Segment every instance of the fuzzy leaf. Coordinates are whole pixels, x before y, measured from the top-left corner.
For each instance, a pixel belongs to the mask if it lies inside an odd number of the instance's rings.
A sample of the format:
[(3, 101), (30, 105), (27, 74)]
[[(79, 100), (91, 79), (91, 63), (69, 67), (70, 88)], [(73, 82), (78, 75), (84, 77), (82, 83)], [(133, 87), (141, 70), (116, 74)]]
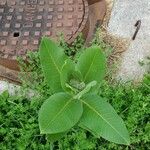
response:
[(108, 103), (102, 98), (96, 95), (95, 95), (89, 94), (91, 95), (86, 95), (83, 99), (82, 97), (83, 107), (84, 111), (82, 117), (81, 117), (79, 126), (85, 128), (85, 127), (94, 133), (98, 135), (97, 136), (105, 138), (105, 139), (115, 143), (129, 145), (130, 141), (129, 135), (125, 125), (123, 121), (117, 114), (111, 105)]
[(74, 63), (69, 59), (67, 60), (66, 60), (62, 68), (60, 77), (61, 79), (61, 84), (63, 88), (66, 92), (70, 92), (74, 90), (71, 90), (71, 85), (69, 89), (69, 86), (66, 86), (66, 84), (69, 84), (72, 79), (78, 80), (82, 79), (82, 75), (81, 74), (77, 69)]
[(86, 86), (83, 90), (73, 97), (76, 99), (79, 99), (84, 95), (90, 91), (92, 87), (93, 89), (94, 85), (95, 87), (97, 83), (96, 81), (93, 81), (88, 84)]
[(92, 81), (97, 81), (98, 83), (103, 79), (105, 75), (106, 65), (106, 59), (103, 53), (100, 48), (101, 47), (96, 46), (92, 46), (94, 47), (91, 47), (87, 49), (83, 53), (80, 57), (78, 61), (77, 66), (83, 77), (83, 82), (88, 83)]
[(71, 80), (71, 76), (75, 69), (75, 65), (72, 61), (68, 59), (68, 60), (65, 61), (65, 63), (62, 68), (60, 77), (61, 81), (61, 85), (62, 87), (65, 91), (70, 92), (70, 90), (67, 86), (66, 88), (66, 83), (67, 83)]
[(72, 128), (79, 120), (81, 116), (83, 111), (82, 104), (81, 102), (72, 98), (69, 94), (63, 93), (57, 93), (50, 97), (42, 106), (39, 112), (39, 122), (40, 130), (42, 134), (54, 134), (64, 132)]
[(53, 93), (63, 91), (61, 86), (60, 79), (60, 75), (62, 66), (64, 63), (66, 59), (66, 55), (64, 53), (63, 49), (62, 49), (59, 47), (52, 41), (48, 38), (44, 37), (41, 42), (40, 47), (40, 57), (41, 63), (45, 78)]

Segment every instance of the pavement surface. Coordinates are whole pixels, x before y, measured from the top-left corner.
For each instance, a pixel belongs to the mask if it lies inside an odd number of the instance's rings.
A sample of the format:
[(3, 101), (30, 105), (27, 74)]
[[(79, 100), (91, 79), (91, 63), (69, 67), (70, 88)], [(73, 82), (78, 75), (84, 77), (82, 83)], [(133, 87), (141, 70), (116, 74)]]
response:
[[(115, 0), (111, 15), (111, 17), (108, 26), (108, 30), (109, 34), (110, 34), (117, 37), (124, 38), (131, 40), (130, 45), (123, 55), (119, 72), (118, 73), (118, 78), (126, 81), (127, 80), (133, 80), (137, 81), (142, 79), (144, 74), (148, 71), (149, 71), (149, 66), (147, 65), (142, 66), (138, 63), (145, 60), (146, 62), (147, 57), (150, 57), (150, 0)], [(134, 41), (132, 38), (137, 28), (136, 29), (135, 25), (138, 20), (141, 20), (141, 25), (138, 33)]]
[(5, 81), (0, 81), (0, 94), (7, 90), (8, 91), (10, 95), (15, 95), (15, 93), (17, 93), (20, 89), (20, 87), (18, 86)]

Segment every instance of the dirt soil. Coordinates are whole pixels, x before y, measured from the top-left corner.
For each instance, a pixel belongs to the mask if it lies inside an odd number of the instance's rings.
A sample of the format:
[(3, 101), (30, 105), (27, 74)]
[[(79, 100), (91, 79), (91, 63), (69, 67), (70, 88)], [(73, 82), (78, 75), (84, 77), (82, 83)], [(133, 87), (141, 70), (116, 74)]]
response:
[(130, 43), (130, 40), (128, 39), (119, 38), (109, 34), (107, 31), (107, 29), (111, 15), (112, 9), (113, 9), (114, 1), (116, 0), (106, 0), (107, 5), (107, 9), (106, 16), (105, 16), (103, 24), (101, 30), (101, 34), (100, 32), (102, 39), (103, 37), (104, 42), (110, 45), (113, 49), (113, 53), (110, 58), (111, 59), (110, 61), (114, 60), (112, 61), (114, 61), (118, 60), (123, 52), (127, 49)]

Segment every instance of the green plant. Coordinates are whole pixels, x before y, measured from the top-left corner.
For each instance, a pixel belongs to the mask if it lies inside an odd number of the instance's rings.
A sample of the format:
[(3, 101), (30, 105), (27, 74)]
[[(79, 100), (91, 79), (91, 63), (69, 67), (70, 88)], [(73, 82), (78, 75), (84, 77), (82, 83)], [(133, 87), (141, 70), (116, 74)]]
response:
[[(6, 91), (4, 93), (0, 94), (0, 110), (1, 108), (0, 115), (0, 149), (3, 150), (24, 150), (28, 149), (29, 150), (38, 150), (36, 149), (44, 150), (48, 150), (49, 148), (49, 143), (46, 142), (45, 137), (45, 136), (40, 135), (40, 133), (38, 125), (38, 111), (40, 107), (43, 102), (43, 99), (39, 98), (33, 98), (31, 102), (31, 100), (24, 97), (25, 96), (20, 96), (16, 95), (12, 96)], [(44, 98), (43, 96), (44, 100), (46, 97)]]
[[(112, 68), (108, 68), (107, 71), (108, 77), (101, 84), (98, 91), (98, 95), (102, 97), (107, 97), (110, 104), (114, 107), (118, 114), (122, 117), (126, 124), (130, 134), (131, 143), (130, 146), (122, 145), (118, 145), (105, 140), (102, 138), (97, 138), (84, 129), (77, 127), (72, 128), (69, 132), (64, 135), (59, 141), (54, 143), (54, 149), (61, 150), (149, 150), (150, 128), (150, 119), (149, 121), (150, 111), (149, 112), (150, 105), (149, 101), (150, 93), (150, 77), (148, 74), (141, 83), (142, 84), (135, 85), (131, 83), (124, 83), (120, 84), (115, 81), (112, 82), (110, 72)], [(20, 150), (38, 150), (49, 150), (50, 144), (47, 140), (45, 135), (40, 135), (38, 124), (38, 111), (45, 99), (47, 99), (50, 95), (50, 89), (44, 81), (44, 77), (43, 73), (41, 69), (41, 65), (39, 57), (39, 52), (29, 52), (28, 55), (28, 65), (21, 60), (21, 71), (20, 78), (22, 81), (22, 86), (26, 88), (30, 88), (37, 91), (41, 95), (33, 99), (25, 98), (24, 95), (17, 97), (19, 95), (11, 96), (5, 91), (0, 97), (0, 138), (0, 149), (5, 150), (11, 149)], [(92, 43), (92, 45), (99, 45), (106, 53), (105, 46), (102, 46), (99, 38), (97, 41)], [(84, 52), (82, 49), (76, 51), (78, 56)], [(29, 70), (30, 75), (26, 74), (25, 70)], [(19, 93), (20, 96), (23, 93)]]
[(60, 35), (59, 42), (58, 41), (59, 46), (61, 46), (63, 48), (66, 55), (72, 57), (73, 56), (78, 52), (82, 51), (82, 50), (84, 46), (85, 41), (82, 34), (79, 34), (76, 39), (71, 43), (73, 44), (68, 44), (65, 40), (63, 35), (64, 34)]
[(128, 128), (130, 135), (131, 140), (131, 144), (129, 146), (123, 145), (118, 145), (114, 143), (109, 142), (101, 138), (102, 139), (97, 139), (87, 132), (82, 130), (82, 129), (77, 128), (68, 133), (65, 137), (66, 138), (61, 139), (59, 143), (60, 146), (59, 146), (61, 150), (65, 149), (66, 150), (120, 150), (145, 150), (149, 149), (150, 129), (150, 119), (149, 121), (150, 111), (149, 112), (150, 105), (149, 101), (150, 93), (150, 75), (146, 75), (144, 79), (140, 84), (136, 85), (130, 82), (128, 83), (123, 83), (123, 84), (115, 82), (111, 83), (107, 81), (103, 81), (99, 89), (99, 93), (97, 94), (101, 96), (101, 97), (106, 96), (109, 100), (109, 101), (115, 109), (117, 112), (124, 120)]
[[(57, 142), (54, 143), (54, 149), (59, 150), (149, 150), (150, 128), (150, 119), (149, 121), (150, 112), (149, 110), (150, 106), (149, 99), (150, 95), (149, 91), (150, 87), (150, 77), (148, 74), (142, 83), (137, 86), (130, 83), (126, 84), (119, 84), (115, 82), (113, 84), (109, 81), (103, 81), (99, 89), (99, 94), (102, 98), (104, 96), (108, 98), (111, 104), (124, 120), (128, 128), (130, 134), (131, 142), (130, 146), (120, 145), (115, 144), (105, 140), (101, 138), (100, 139), (93, 136), (87, 131), (78, 127), (72, 129), (61, 139)], [(45, 94), (43, 94), (43, 99), (42, 97), (34, 99), (27, 99), (22, 96), (18, 97), (17, 95), (13, 96), (9, 95), (7, 91), (0, 95), (0, 109), (1, 107), (0, 116), (0, 149), (5, 150), (13, 149), (18, 150), (49, 150), (50, 145), (47, 141), (45, 135), (40, 135), (37, 118), (39, 110), (43, 102), (48, 96), (45, 97)], [(46, 93), (50, 90), (48, 89)]]
[(102, 48), (105, 52), (106, 57), (109, 58), (113, 51), (114, 50), (107, 42), (107, 45), (105, 41), (104, 43), (104, 40), (101, 34), (101, 29), (99, 28), (97, 28), (95, 34), (95, 35), (92, 41), (91, 40), (91, 45), (96, 45)]
[[(50, 96), (51, 94), (50, 89), (48, 85), (44, 80), (44, 76), (41, 67), (39, 55), (39, 52), (28, 51), (27, 54), (27, 61), (25, 61), (22, 57), (18, 57), (18, 61), (20, 69), (19, 78), (22, 84), (23, 91), (27, 92), (26, 89), (28, 89), (28, 88), (38, 92), (41, 95), (46, 95)], [(58, 42), (58, 45), (64, 49), (64, 53), (71, 58), (74, 58), (75, 55), (81, 53), (84, 46), (84, 40), (82, 34), (79, 34), (73, 43), (70, 46), (69, 44), (65, 42), (63, 35), (60, 35), (60, 38)]]
[(108, 140), (116, 143), (121, 144), (129, 145), (130, 141), (129, 137), (128, 132), (123, 121), (117, 114), (110, 104), (108, 103), (106, 99), (97, 95), (97, 90), (101, 82), (105, 75), (106, 67), (106, 60), (104, 54), (98, 46), (94, 46), (89, 48), (85, 50), (79, 58), (77, 63), (75, 63), (68, 58), (64, 53), (64, 50), (58, 46), (48, 38), (44, 37), (42, 40), (40, 47), (40, 58), (42, 67), (46, 82), (47, 82), (53, 95), (45, 101), (41, 108), (39, 112), (39, 125), (41, 134), (46, 134), (48, 139), (52, 142), (56, 141), (60, 138), (66, 133), (74, 126), (78, 126), (90, 132), (98, 138), (102, 137)]
[(27, 62), (25, 61), (20, 57), (19, 56), (18, 61), (20, 69), (19, 78), (21, 82), (22, 86), (21, 85), (22, 92), (24, 92), (25, 96), (28, 91), (28, 89), (35, 91), (41, 95), (45, 95), (50, 96), (51, 94), (48, 86), (46, 82), (44, 82), (44, 76), (41, 67), (40, 63), (39, 54), (38, 52), (31, 52), (31, 51), (27, 53)]

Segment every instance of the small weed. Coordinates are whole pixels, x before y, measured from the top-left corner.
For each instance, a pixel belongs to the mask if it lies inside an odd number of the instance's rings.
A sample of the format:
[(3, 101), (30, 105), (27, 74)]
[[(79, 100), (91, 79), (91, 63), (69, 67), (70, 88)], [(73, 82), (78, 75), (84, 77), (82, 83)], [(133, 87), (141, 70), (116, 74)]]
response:
[(9, 96), (8, 92), (7, 91), (0, 95), (0, 106), (1, 110), (0, 115), (0, 149), (3, 150), (9, 150), (13, 149), (18, 150), (24, 150), (28, 149), (30, 150), (34, 149), (35, 150), (40, 149), (42, 150), (50, 148), (48, 142), (46, 145), (45, 137), (40, 135), (40, 132), (38, 128), (38, 110), (43, 102), (43, 100), (41, 99), (34, 99), (31, 101), (21, 96), (20, 97), (16, 95), (14, 96)]
[[(149, 113), (150, 103), (149, 99), (150, 95), (150, 77), (148, 74), (144, 79), (138, 87), (130, 83), (124, 84), (124, 85), (116, 83), (112, 85), (112, 84), (106, 81), (102, 83), (100, 88), (99, 95), (101, 96), (105, 95), (109, 101), (115, 109), (121, 116), (124, 120), (129, 130), (131, 139), (131, 146), (120, 146), (106, 141), (102, 139), (98, 139), (94, 137), (88, 132), (79, 128), (75, 128), (70, 131), (67, 135), (58, 142), (54, 143), (54, 149), (59, 150), (149, 150), (150, 128), (150, 119), (149, 121), (150, 111)], [(38, 124), (38, 111), (45, 99), (35, 99), (31, 101), (23, 97), (11, 96), (5, 91), (0, 97), (0, 106), (1, 110), (0, 115), (0, 149), (5, 150), (11, 149), (20, 150), (38, 150), (36, 149), (45, 150), (49, 150), (50, 145), (47, 142), (45, 135), (40, 135)]]
[(40, 109), (39, 114), (39, 127), (42, 134), (47, 134), (50, 141), (54, 142), (58, 140), (71, 129), (76, 126), (78, 126), (90, 132), (98, 138), (102, 137), (112, 142), (120, 144), (129, 145), (130, 141), (129, 135), (125, 125), (123, 121), (117, 114), (113, 108), (106, 100), (105, 96), (101, 97), (97, 95), (97, 88), (101, 83), (105, 77), (106, 65), (106, 59), (105, 55), (102, 50), (99, 46), (93, 46), (86, 49), (84, 51), (76, 63), (67, 57), (66, 57), (62, 48), (58, 47), (58, 45), (54, 42), (48, 38), (44, 37), (41, 42), (39, 50), (41, 63), (44, 75), (53, 95), (46, 99)]
[(150, 73), (150, 57), (146, 57), (144, 60), (140, 61), (139, 60), (139, 64), (142, 68), (143, 66), (148, 68), (148, 73)]
[[(98, 139), (88, 132), (80, 128), (74, 128), (63, 138), (58, 142), (54, 143), (54, 149), (59, 150), (145, 150), (149, 149), (150, 129), (149, 111), (150, 105), (149, 96), (150, 98), (150, 77), (148, 74), (140, 85), (136, 86), (131, 83), (126, 84), (112, 83), (110, 81), (111, 76), (108, 76), (108, 80), (103, 82), (100, 87), (99, 94), (101, 96), (106, 96), (110, 103), (125, 121), (130, 133), (131, 139), (131, 146), (122, 146), (111, 143), (102, 139)], [(20, 77), (23, 84), (24, 89), (30, 88), (39, 92), (42, 96), (35, 98), (31, 101), (23, 96), (9, 96), (8, 92), (4, 92), (0, 97), (0, 106), (1, 110), (0, 115), (0, 149), (5, 150), (13, 149), (18, 150), (49, 150), (50, 145), (47, 141), (46, 136), (40, 134), (38, 123), (38, 111), (45, 99), (47, 99), (50, 95), (50, 89), (47, 84), (44, 80), (44, 76), (42, 72), (41, 67), (39, 56), (38, 52), (32, 53), (32, 52), (28, 54), (29, 59), (29, 63), (25, 65), (24, 61), (20, 60), (22, 74), (21, 72)], [(74, 54), (74, 52), (77, 52), (74, 58), (80, 56), (80, 52), (73, 50), (73, 53), (69, 50), (65, 53), (68, 55)], [(101, 45), (100, 41), (96, 39), (92, 44), (97, 44)], [(24, 72), (28, 71), (29, 75)], [(81, 48), (82, 51), (82, 45)]]
[(58, 45), (64, 49), (66, 51), (64, 51), (66, 55), (71, 57), (75, 56), (78, 52), (82, 51), (82, 50), (84, 47), (84, 43), (85, 41), (82, 34), (79, 34), (72, 44), (69, 44), (65, 42), (63, 35), (60, 35), (59, 41)]

